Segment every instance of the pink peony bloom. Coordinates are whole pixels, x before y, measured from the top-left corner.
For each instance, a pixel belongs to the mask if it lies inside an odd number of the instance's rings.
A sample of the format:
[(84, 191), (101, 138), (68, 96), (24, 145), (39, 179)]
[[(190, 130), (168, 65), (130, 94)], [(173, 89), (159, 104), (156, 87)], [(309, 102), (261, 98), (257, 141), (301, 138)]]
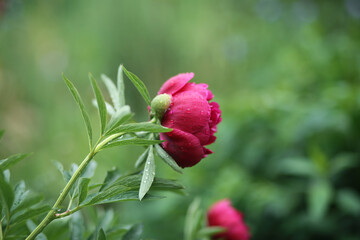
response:
[(218, 239), (222, 238), (226, 240), (246, 240), (250, 239), (250, 234), (248, 228), (244, 223), (242, 213), (241, 213), (231, 206), (231, 202), (227, 199), (224, 199), (217, 202), (209, 209), (207, 213), (208, 225), (211, 226), (217, 226), (222, 227), (226, 229), (226, 231), (218, 234), (213, 237), (213, 239)]
[(173, 129), (173, 131), (168, 133), (160, 133), (160, 140), (167, 140), (162, 145), (167, 152), (182, 168), (186, 167), (190, 167), (196, 164), (203, 158), (212, 153), (212, 151), (204, 147), (214, 142), (216, 138), (214, 134), (217, 130), (217, 125), (221, 120), (221, 112), (219, 108), (219, 104), (215, 102), (209, 102), (213, 97), (212, 92), (207, 89), (209, 85), (203, 84), (187, 83), (194, 77), (194, 73), (183, 73), (175, 76), (166, 81), (157, 94), (169, 94), (171, 97), (171, 104), (164, 114), (161, 120), (162, 125)]

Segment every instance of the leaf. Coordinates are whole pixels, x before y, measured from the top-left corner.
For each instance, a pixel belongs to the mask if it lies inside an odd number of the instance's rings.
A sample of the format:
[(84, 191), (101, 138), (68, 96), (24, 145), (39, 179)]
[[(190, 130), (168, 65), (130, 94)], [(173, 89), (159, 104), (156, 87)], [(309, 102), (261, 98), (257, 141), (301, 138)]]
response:
[(68, 171), (64, 170), (64, 168), (62, 164), (60, 162), (53, 160), (53, 162), (55, 166), (60, 172), (63, 176), (63, 180), (64, 179), (66, 183), (70, 180), (71, 176), (71, 175)]
[(360, 212), (360, 196), (354, 191), (349, 189), (346, 189), (338, 191), (337, 198), (337, 203), (342, 211), (351, 214), (355, 216), (359, 216)]
[(332, 196), (332, 189), (330, 185), (327, 181), (323, 180), (317, 180), (310, 186), (308, 194), (309, 213), (311, 218), (316, 221), (317, 221), (323, 218), (329, 206)]
[(146, 160), (148, 155), (149, 149), (148, 147), (144, 152), (140, 155), (135, 164), (135, 168), (139, 168)]
[(11, 208), (11, 211), (15, 209), (24, 201), (27, 196), (29, 192), (30, 191), (26, 191), (25, 186), (25, 185), (24, 181), (22, 181), (16, 185), (14, 191), (14, 201)]
[[(33, 221), (29, 220), (27, 220), (26, 224), (28, 229), (29, 229), (30, 232), (32, 232), (37, 226)], [(41, 233), (34, 239), (39, 240), (47, 240), (47, 238), (45, 234), (43, 233)]]
[(88, 135), (88, 137), (90, 149), (92, 148), (92, 129), (90, 121), (88, 114), (85, 109), (84, 105), (79, 93), (71, 81), (65, 77), (65, 76), (63, 73), (63, 78), (75, 100), (80, 109), (81, 113), (85, 123)]
[(44, 213), (45, 213), (52, 209), (51, 208), (50, 206), (46, 205), (47, 206), (42, 206), (37, 208), (29, 209), (25, 212), (20, 214), (13, 215), (13, 216), (11, 219), (11, 224), (16, 224), (21, 222), (27, 219), (30, 219)]
[(89, 73), (89, 79), (90, 79), (93, 90), (94, 91), (98, 106), (99, 116), (100, 116), (101, 134), (105, 133), (104, 132), (106, 127), (107, 117), (107, 112), (106, 108), (105, 101), (101, 92), (95, 79), (91, 73)]
[(133, 84), (137, 89), (144, 99), (146, 103), (150, 106), (151, 104), (150, 100), (150, 96), (146, 87), (144, 83), (134, 74), (126, 70), (124, 66), (123, 69), (128, 78), (130, 79)]
[(31, 154), (27, 153), (28, 154), (16, 154), (9, 157), (5, 159), (1, 160), (0, 161), (0, 171), (3, 171), (14, 165)]
[(122, 186), (115, 186), (113, 187), (108, 189), (104, 191), (97, 193), (96, 194), (92, 196), (83, 203), (82, 206), (87, 206), (97, 204), (102, 201), (106, 199), (110, 198), (121, 193), (125, 192), (130, 189), (129, 188)]
[(10, 210), (12, 206), (14, 199), (14, 194), (11, 186), (6, 181), (4, 176), (2, 172), (0, 172), (0, 196), (1, 196), (3, 200), (4, 198), (5, 206), (7, 209), (9, 213), (10, 211)]
[[(123, 192), (111, 197), (98, 202), (95, 204), (104, 204), (120, 202), (127, 201), (137, 201), (140, 199), (138, 198), (139, 192), (135, 190), (129, 190), (124, 192)], [(150, 194), (146, 194), (142, 201), (147, 200), (152, 200), (159, 199), (164, 198), (159, 196), (154, 196)]]
[(124, 106), (125, 104), (125, 89), (123, 77), (123, 67), (121, 64), (118, 69), (117, 80), (117, 86), (119, 98), (119, 102), (120, 106)]
[(205, 227), (201, 229), (198, 232), (197, 236), (198, 238), (205, 237), (210, 237), (216, 234), (221, 233), (225, 231), (226, 231), (226, 229), (222, 227)]
[(91, 160), (81, 175), (81, 177), (85, 178), (89, 178), (93, 177), (94, 174), (97, 166), (97, 162), (95, 160)]
[(200, 199), (198, 198), (196, 198), (190, 205), (188, 209), (187, 214), (185, 220), (185, 227), (184, 231), (185, 239), (188, 240), (195, 239), (196, 234), (199, 229), (198, 228), (200, 225), (202, 213), (199, 208), (200, 206)]
[(133, 112), (132, 114), (130, 108), (128, 105), (124, 105), (126, 106), (120, 107), (122, 108), (115, 113), (114, 114), (110, 120), (107, 126), (106, 131), (107, 134), (113, 130), (117, 127), (129, 120), (133, 116)]
[(168, 132), (172, 131), (172, 129), (161, 126), (161, 125), (148, 122), (143, 122), (139, 123), (131, 123), (123, 125), (113, 130), (115, 131), (112, 132), (125, 132), (123, 133), (138, 132), (142, 131), (149, 132), (153, 132), (157, 133), (164, 132)]
[(142, 199), (146, 194), (149, 190), (151, 186), (155, 176), (155, 164), (154, 157), (153, 148), (152, 144), (149, 148), (149, 150), (147, 158), (145, 165), (143, 174), (140, 186), (139, 193), (139, 199), (142, 200)]
[(88, 185), (90, 181), (90, 178), (80, 178), (79, 184), (78, 187), (79, 198), (78, 205), (83, 202), (86, 198), (88, 193)]
[(111, 79), (104, 74), (103, 75), (102, 73), (101, 78), (106, 86), (116, 111), (119, 111), (122, 105), (120, 103), (120, 97), (118, 93), (118, 91), (115, 85)]
[(109, 171), (107, 171), (107, 174), (101, 187), (99, 190), (100, 193), (103, 189), (105, 189), (118, 179), (121, 175), (118, 169), (116, 168), (113, 169)]
[(106, 236), (104, 230), (101, 228), (100, 228), (97, 234), (97, 240), (106, 240)]
[(282, 174), (293, 175), (303, 177), (313, 177), (317, 175), (317, 172), (313, 162), (306, 158), (299, 158), (293, 157), (295, 158), (288, 158), (283, 160), (278, 166), (275, 171), (276, 174)]
[(1, 140), (5, 132), (4, 128), (3, 130), (2, 128), (0, 131), (0, 140)]
[(135, 224), (137, 225), (133, 225), (127, 233), (123, 236), (122, 240), (140, 240), (143, 230), (143, 225), (141, 224)]
[(182, 173), (182, 169), (176, 162), (160, 145), (156, 144), (155, 147), (156, 152), (160, 158), (174, 170), (180, 173)]
[(16, 214), (15, 213), (27, 208), (29, 208), (34, 205), (37, 204), (42, 201), (43, 197), (40, 195), (30, 194), (18, 205), (13, 207), (12, 210), (12, 214)]
[(104, 146), (102, 149), (114, 147), (118, 146), (129, 145), (136, 145), (145, 146), (157, 144), (162, 142), (164, 141), (158, 140), (151, 140), (139, 138), (134, 137), (130, 138), (120, 139), (112, 141)]
[(83, 240), (84, 238), (84, 234), (85, 230), (84, 225), (84, 220), (80, 212), (75, 212), (75, 213), (71, 215), (71, 218), (69, 222), (70, 236), (70, 240)]

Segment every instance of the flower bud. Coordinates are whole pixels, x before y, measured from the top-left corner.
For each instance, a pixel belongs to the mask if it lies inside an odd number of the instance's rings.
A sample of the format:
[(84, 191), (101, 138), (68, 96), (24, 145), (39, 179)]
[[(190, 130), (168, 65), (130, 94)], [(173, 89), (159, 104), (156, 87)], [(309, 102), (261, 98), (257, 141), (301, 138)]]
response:
[(163, 94), (158, 95), (152, 100), (151, 104), (151, 108), (152, 112), (155, 116), (157, 118), (160, 120), (161, 120), (164, 114), (169, 107), (171, 103), (171, 95), (165, 93)]

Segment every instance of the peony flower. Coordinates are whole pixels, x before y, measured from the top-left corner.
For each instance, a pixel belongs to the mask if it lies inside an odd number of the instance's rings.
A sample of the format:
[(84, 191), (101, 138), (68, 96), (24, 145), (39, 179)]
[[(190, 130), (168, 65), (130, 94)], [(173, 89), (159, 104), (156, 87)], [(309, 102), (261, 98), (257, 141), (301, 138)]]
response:
[[(170, 132), (160, 134), (160, 139), (166, 141), (161, 145), (166, 151), (182, 168), (186, 167), (190, 167), (196, 164), (203, 158), (212, 153), (212, 151), (204, 147), (214, 142), (216, 138), (214, 134), (217, 130), (217, 125), (221, 120), (221, 112), (219, 108), (219, 104), (215, 102), (209, 102), (213, 97), (212, 92), (207, 89), (209, 85), (203, 84), (187, 83), (194, 77), (194, 73), (183, 73), (175, 76), (166, 81), (158, 92), (158, 96), (152, 101), (152, 110), (157, 117), (161, 120), (161, 124), (166, 127), (174, 129)], [(159, 105), (165, 106), (163, 110), (159, 110)], [(158, 101), (154, 101), (157, 97)]]
[(224, 199), (217, 202), (209, 209), (207, 213), (208, 225), (211, 226), (217, 226), (225, 228), (226, 230), (225, 232), (217, 234), (212, 239), (218, 239), (222, 238), (226, 240), (246, 240), (250, 239), (250, 234), (248, 229), (243, 220), (242, 213), (237, 210), (231, 206), (231, 202), (227, 199)]

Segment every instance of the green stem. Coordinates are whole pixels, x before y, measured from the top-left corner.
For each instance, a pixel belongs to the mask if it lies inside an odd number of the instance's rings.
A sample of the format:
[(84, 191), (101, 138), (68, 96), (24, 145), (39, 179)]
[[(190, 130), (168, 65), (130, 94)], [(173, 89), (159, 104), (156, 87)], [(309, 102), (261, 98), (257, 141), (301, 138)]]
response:
[(90, 153), (86, 157), (68, 182), (50, 211), (48, 213), (42, 221), (31, 233), (25, 240), (34, 240), (37, 235), (41, 233), (46, 226), (55, 219), (67, 216), (81, 209), (78, 207), (72, 210), (63, 213), (56, 216), (56, 212), (60, 207), (63, 202), (67, 196), (70, 190), (93, 157), (101, 150), (101, 148), (112, 140), (122, 135), (124, 133), (117, 133), (112, 135), (111, 135), (105, 139), (100, 138), (98, 142)]

